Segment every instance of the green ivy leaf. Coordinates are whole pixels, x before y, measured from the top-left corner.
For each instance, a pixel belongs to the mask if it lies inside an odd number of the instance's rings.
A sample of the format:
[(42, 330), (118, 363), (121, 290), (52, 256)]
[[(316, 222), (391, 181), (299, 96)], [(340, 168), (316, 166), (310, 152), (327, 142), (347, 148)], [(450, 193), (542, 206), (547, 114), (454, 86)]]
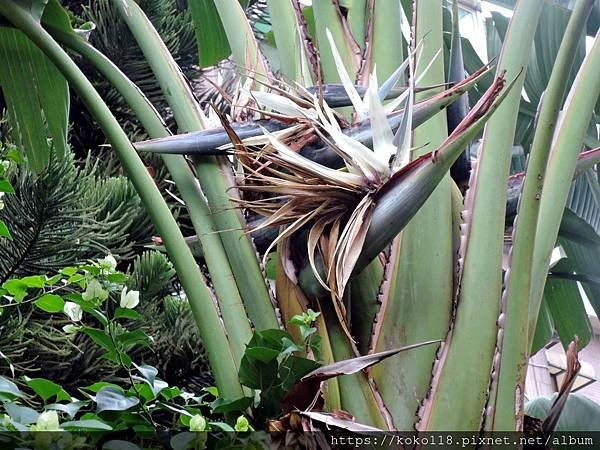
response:
[(113, 428), (109, 425), (99, 420), (95, 419), (88, 420), (80, 420), (61, 423), (61, 427), (66, 430), (102, 430), (111, 431)]
[(2, 287), (11, 295), (14, 297), (15, 302), (19, 303), (26, 297), (28, 287), (25, 283), (18, 279), (12, 279), (3, 283)]
[(96, 394), (96, 402), (97, 406), (96, 411), (99, 413), (103, 411), (123, 411), (133, 407), (139, 404), (139, 399), (135, 397), (128, 397), (119, 389), (112, 387), (105, 387)]
[(239, 371), (239, 378), (241, 383), (246, 386), (253, 389), (259, 389), (264, 392), (270, 388), (276, 380), (278, 368), (277, 360), (273, 360), (267, 363), (251, 358), (245, 355), (242, 358)]
[(117, 337), (117, 341), (127, 350), (138, 344), (147, 345), (151, 342), (148, 336), (143, 330), (134, 330), (136, 331), (126, 332), (121, 334)]
[(28, 276), (21, 279), (21, 281), (27, 285), (27, 287), (36, 288), (44, 288), (46, 283), (46, 279), (44, 275), (38, 275), (36, 276)]
[(0, 376), (0, 393), (4, 394), (8, 394), (14, 397), (22, 397), (23, 394), (16, 385), (15, 383), (4, 377)]
[(233, 412), (244, 411), (253, 404), (253, 397), (242, 397), (238, 399), (234, 400), (227, 400), (223, 398), (219, 398), (210, 404), (213, 413), (217, 414)]
[(0, 192), (7, 193), (14, 193), (14, 189), (10, 182), (6, 179), (4, 178), (0, 178)]
[(88, 327), (84, 327), (80, 331), (86, 334), (97, 344), (109, 351), (115, 351), (114, 345), (109, 335), (103, 330)]
[(38, 419), (39, 413), (29, 407), (21, 406), (11, 402), (9, 402), (4, 404), (5, 409), (8, 414), (12, 420), (18, 422), (22, 424), (27, 425), (35, 423)]
[(126, 282), (128, 279), (127, 275), (124, 274), (120, 272), (114, 272), (116, 273), (109, 274), (106, 276), (106, 280), (113, 283), (118, 283), (120, 284)]
[(119, 389), (120, 389), (118, 385), (114, 384), (115, 383), (103, 382), (102, 381), (93, 384), (82, 389), (85, 389), (95, 393), (99, 392), (101, 390), (106, 387), (113, 387)]
[[(63, 393), (63, 399), (58, 400), (71, 400), (70, 396), (65, 392), (61, 386), (49, 380), (42, 378), (35, 378), (33, 379), (26, 379), (26, 384), (39, 396), (46, 402), (51, 398), (58, 395), (58, 394)], [(64, 398), (66, 394), (67, 398)]]
[(137, 312), (135, 310), (123, 308), (118, 307), (115, 311), (114, 317), (115, 319), (119, 319), (123, 318), (131, 320), (141, 320), (143, 317)]
[(12, 236), (9, 229), (8, 228), (4, 222), (0, 220), (0, 237), (5, 237), (11, 240), (12, 240)]
[(62, 312), (64, 307), (65, 303), (61, 296), (54, 294), (44, 294), (37, 300), (34, 303), (37, 307), (44, 311), (51, 313), (55, 313)]
[(246, 349), (245, 354), (253, 358), (261, 361), (267, 363), (275, 359), (280, 355), (280, 352), (281, 351), (265, 347), (250, 347)]
[(158, 373), (158, 370), (154, 367), (147, 365), (143, 364), (139, 366), (133, 362), (133, 366), (140, 372), (142, 376), (152, 387), (154, 384), (155, 379)]
[(56, 404), (50, 404), (45, 407), (46, 410), (55, 410), (63, 412), (67, 414), (71, 419), (74, 418), (78, 411), (83, 407), (89, 404), (89, 401), (73, 401), (75, 402), (70, 402), (66, 404), (54, 403)]

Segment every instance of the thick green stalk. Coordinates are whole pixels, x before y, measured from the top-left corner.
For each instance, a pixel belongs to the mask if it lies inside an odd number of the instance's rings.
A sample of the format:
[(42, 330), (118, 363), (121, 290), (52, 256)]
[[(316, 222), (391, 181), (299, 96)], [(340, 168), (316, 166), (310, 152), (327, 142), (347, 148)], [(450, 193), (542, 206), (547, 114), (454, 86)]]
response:
[(461, 250), (462, 266), (458, 303), (455, 322), (441, 353), (430, 395), (422, 411), (421, 429), (430, 431), (439, 430), (478, 431), (486, 402), (498, 328), (496, 324), (499, 314), (502, 284), (502, 261), (506, 191), (510, 165), (511, 151), (524, 78), (521, 72), (527, 64), (537, 23), (544, 0), (520, 0), (511, 20), (498, 65), (498, 73), (506, 72), (506, 79), (510, 81), (520, 77), (510, 93), (486, 125), (483, 141), (479, 150), (477, 166), (474, 170), (465, 200), (465, 229), (463, 236), (465, 243)]
[[(279, 328), (275, 312), (252, 242), (243, 229), (243, 219), (229, 198), (226, 177), (230, 174), (229, 161), (224, 158), (204, 157), (195, 160), (197, 173), (202, 189), (208, 200), (213, 219), (222, 241), (239, 290), (251, 320), (257, 329)], [(184, 131), (195, 131), (203, 128), (202, 113), (183, 75), (154, 28), (137, 4), (131, 0), (121, 0), (113, 2), (136, 39), (148, 61), (174, 114), (180, 129)]]
[(313, 82), (308, 65), (308, 61), (305, 54), (301, 34), (292, 2), (294, 0), (267, 0), (271, 22), (274, 34), (282, 74), (288, 79), (299, 82), (304, 86), (311, 86)]
[(356, 42), (361, 49), (364, 50), (367, 31), (368, 16), (367, 9), (367, 4), (368, 0), (352, 0), (349, 5), (347, 12), (347, 19), (350, 30)]
[(532, 342), (536, 323), (549, 266), (550, 257), (555, 244), (563, 212), (573, 176), (575, 171), (578, 154), (600, 91), (600, 81), (598, 77), (600, 70), (600, 31), (596, 36), (593, 46), (583, 63), (564, 106), (560, 122), (554, 136), (550, 158), (547, 165), (538, 220), (533, 261), (531, 297), (529, 311), (529, 345)]
[(544, 177), (554, 131), (581, 36), (594, 1), (590, 0), (580, 0), (576, 5), (565, 32), (544, 97), (531, 150), (516, 219), (510, 268), (506, 276), (508, 284), (503, 296), (504, 328), (504, 340), (496, 344), (501, 355), (500, 366), (498, 370), (498, 384), (495, 398), (490, 398), (490, 406), (495, 407), (493, 417), (487, 417), (491, 422), (489, 429), (501, 431), (512, 431), (522, 427), (525, 377), (529, 358), (528, 317), (531, 282), (531, 274), (536, 230)]
[(323, 82), (330, 83), (338, 83), (340, 80), (327, 35), (325, 30), (329, 30), (335, 43), (337, 49), (343, 61), (350, 78), (354, 80), (356, 76), (358, 68), (358, 60), (355, 53), (358, 47), (353, 41), (346, 24), (338, 9), (337, 3), (332, 2), (332, 0), (315, 0), (313, 3), (317, 39), (319, 50), (319, 59), (323, 75)]
[(400, 66), (404, 59), (403, 50), (403, 42), (404, 40), (401, 27), (403, 14), (401, 9), (400, 0), (371, 0), (373, 15), (370, 20), (372, 24), (372, 48), (370, 51), (370, 67), (374, 69), (376, 64), (377, 75), (379, 80), (385, 80)]
[(30, 14), (12, 1), (2, 1), (0, 5), (0, 13), (30, 38), (52, 61), (68, 80), (71, 86), (78, 94), (107, 137), (140, 197), (157, 230), (161, 236), (180, 279), (200, 327), (200, 331), (219, 389), (226, 398), (236, 398), (244, 394), (237, 378), (236, 366), (226, 334), (208, 289), (189, 249), (168, 207), (143, 163), (125, 134), (108, 108), (87, 78), (63, 50)]
[(214, 1), (226, 34), (235, 61), (239, 67), (241, 73), (245, 75), (250, 75), (263, 82), (267, 81), (269, 70), (264, 59), (244, 11), (238, 0), (202, 0), (205, 1)]
[[(391, 267), (387, 268), (390, 277), (388, 298), (380, 315), (383, 322), (374, 348), (374, 352), (432, 339), (443, 339), (448, 331), (452, 303), (453, 285), (452, 220), (449, 176), (447, 174), (426, 202), (397, 238), (398, 251), (392, 251)], [(409, 352), (404, 352), (373, 367), (371, 373), (392, 416), (398, 430), (413, 430), (416, 418), (416, 412), (430, 385), (432, 367), (438, 346), (428, 346)], [(420, 41), (425, 35), (422, 54), (415, 71), (417, 77), (421, 74), (442, 45), (442, 0), (417, 0), (416, 40)], [(444, 110), (414, 130), (413, 147), (418, 148), (412, 159), (438, 147), (447, 136), (447, 122)], [(421, 82), (428, 86), (444, 82), (443, 56), (439, 55)], [(422, 93), (417, 95), (418, 100), (423, 100), (428, 94)]]
[[(373, 386), (369, 381), (365, 372), (361, 372), (351, 375), (345, 375), (337, 378), (341, 403), (342, 408), (356, 417), (357, 422), (373, 426), (385, 430), (390, 428), (386, 420), (386, 415), (380, 406)], [(334, 361), (346, 360), (356, 356), (348, 337), (344, 332), (332, 307), (326, 303), (322, 303), (321, 307)]]
[[(240, 362), (245, 350), (245, 344), (249, 342), (252, 332), (236, 283), (231, 283), (233, 275), (221, 241), (215, 230), (210, 214), (197, 181), (183, 156), (177, 155), (161, 155), (184, 201), (202, 248), (202, 252), (210, 274), (227, 332), (230, 337), (230, 343), (237, 362)], [(50, 32), (60, 42), (85, 57), (115, 88), (123, 97), (152, 138), (165, 137), (171, 135), (156, 110), (135, 84), (115, 65), (105, 56), (86, 41), (74, 35), (58, 31)]]

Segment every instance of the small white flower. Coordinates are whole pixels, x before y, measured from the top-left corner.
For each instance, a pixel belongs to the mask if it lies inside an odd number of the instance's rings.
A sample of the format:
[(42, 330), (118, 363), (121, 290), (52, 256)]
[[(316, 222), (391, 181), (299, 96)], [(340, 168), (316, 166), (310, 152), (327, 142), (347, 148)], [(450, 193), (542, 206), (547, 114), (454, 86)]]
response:
[(36, 424), (32, 429), (35, 427), (35, 431), (60, 431), (59, 420), (58, 415), (56, 411), (45, 411), (40, 414), (37, 420)]
[(80, 327), (73, 324), (68, 324), (62, 327), (62, 328), (64, 332), (68, 335), (74, 334), (78, 332), (80, 329)]
[(71, 320), (76, 322), (81, 320), (82, 318), (82, 308), (78, 304), (69, 301), (65, 303), (63, 310), (65, 313)]
[(124, 287), (121, 293), (120, 307), (123, 308), (132, 309), (136, 307), (139, 303), (139, 291), (132, 290), (128, 292), (126, 287)]
[(116, 269), (117, 263), (114, 257), (110, 254), (103, 258), (98, 260), (100, 267), (109, 273), (113, 273)]

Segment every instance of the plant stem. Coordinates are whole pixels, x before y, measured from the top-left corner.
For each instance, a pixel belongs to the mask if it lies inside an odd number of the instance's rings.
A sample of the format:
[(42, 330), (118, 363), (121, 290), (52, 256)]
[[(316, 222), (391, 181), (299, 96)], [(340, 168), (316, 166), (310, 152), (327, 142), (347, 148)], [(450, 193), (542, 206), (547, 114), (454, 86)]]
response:
[(553, 137), (553, 143), (546, 171), (536, 231), (536, 236), (532, 270), (531, 298), (529, 308), (529, 349), (533, 340), (536, 324), (548, 271), (551, 254), (555, 244), (572, 179), (575, 172), (578, 154), (600, 91), (600, 83), (597, 76), (600, 71), (600, 31), (596, 36), (592, 48), (585, 58), (563, 108), (561, 119)]
[(119, 158), (129, 178), (134, 186), (164, 243), (195, 314), (203, 319), (200, 323), (200, 331), (217, 384), (226, 398), (239, 398), (243, 392), (238, 380), (235, 362), (229, 347), (229, 342), (208, 288), (182, 235), (169, 209), (152, 178), (127, 137), (110, 111), (90, 82), (64, 51), (29, 13), (13, 1), (1, 1), (0, 6), (0, 13), (16, 27), (25, 33), (53, 62), (68, 80), (71, 86), (78, 94), (103, 131)]
[(529, 357), (528, 318), (533, 256), (535, 244), (535, 234), (545, 173), (555, 127), (567, 86), (569, 77), (585, 25), (593, 4), (593, 0), (580, 0), (576, 5), (565, 32), (544, 97), (537, 124), (536, 131), (529, 156), (526, 173), (514, 226), (514, 235), (510, 269), (507, 276), (507, 287), (503, 295), (503, 308), (505, 316), (503, 342), (497, 344), (501, 357), (498, 375), (498, 385), (495, 397), (490, 399), (490, 405), (495, 405), (494, 417), (488, 417), (491, 423), (488, 429), (502, 431), (518, 431), (522, 428), (525, 379)]
[(498, 329), (498, 321), (502, 291), (502, 262), (506, 200), (506, 189), (510, 167), (510, 158), (524, 78), (522, 71), (527, 65), (536, 27), (544, 2), (540, 0), (519, 0), (506, 35), (498, 65), (497, 74), (505, 73), (507, 81), (516, 81), (511, 91), (487, 124), (478, 154), (478, 162), (472, 173), (465, 201), (464, 221), (460, 254), (462, 259), (455, 319), (440, 357), (438, 373), (434, 375), (434, 384), (423, 415), (420, 429), (430, 431), (448, 429), (459, 431), (478, 431), (487, 405), (491, 371), (493, 367)]
[[(179, 155), (163, 154), (162, 157), (184, 201), (202, 248), (202, 252), (213, 283), (227, 332), (230, 337), (230, 343), (238, 365), (243, 355), (246, 344), (252, 336), (252, 331), (236, 284), (230, 282), (234, 278), (221, 241), (214, 227), (210, 213), (200, 190), (200, 186), (192, 173), (185, 158)], [(169, 132), (155, 109), (141, 91), (118, 67), (86, 41), (76, 36), (56, 30), (50, 30), (57, 40), (85, 57), (120, 93), (152, 138), (159, 138), (169, 136)], [(195, 317), (197, 322), (203, 318)]]
[[(245, 304), (250, 318), (257, 329), (279, 328), (275, 313), (253, 244), (244, 230), (243, 219), (229, 197), (226, 177), (231, 174), (230, 162), (225, 158), (204, 157), (195, 159), (197, 174), (202, 190), (208, 200), (213, 219), (224, 247), (240, 293)], [(137, 4), (133, 0), (114, 1), (115, 7), (132, 32), (149, 63), (174, 114), (181, 131), (196, 131), (203, 128), (203, 114), (179, 68), (166, 48), (157, 32)]]

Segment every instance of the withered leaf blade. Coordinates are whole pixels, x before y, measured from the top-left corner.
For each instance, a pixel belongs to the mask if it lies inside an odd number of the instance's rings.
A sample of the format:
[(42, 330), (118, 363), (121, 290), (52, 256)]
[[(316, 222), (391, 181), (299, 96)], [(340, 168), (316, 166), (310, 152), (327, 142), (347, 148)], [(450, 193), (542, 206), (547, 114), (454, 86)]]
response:
[(567, 372), (562, 385), (556, 398), (553, 403), (547, 416), (542, 423), (542, 429), (544, 433), (552, 433), (555, 429), (577, 376), (581, 368), (581, 365), (578, 358), (578, 350), (579, 340), (578, 336), (575, 336), (575, 340), (570, 343), (567, 350)]
[(440, 339), (423, 342), (402, 347), (381, 352), (340, 361), (326, 366), (321, 367), (306, 375), (301, 379), (300, 383), (314, 379), (322, 381), (342, 375), (349, 375), (357, 373), (382, 361), (401, 352), (433, 344), (439, 343)]
[(290, 411), (295, 408), (303, 410), (309, 406), (318, 393), (321, 382), (338, 376), (355, 374), (384, 360), (401, 352), (428, 345), (439, 343), (441, 340), (432, 340), (424, 342), (368, 355), (345, 360), (321, 367), (306, 375), (297, 383), (294, 386), (283, 400), (283, 407), (285, 412)]
[(358, 423), (348, 419), (340, 417), (334, 413), (325, 413), (313, 411), (301, 411), (299, 414), (312, 420), (320, 422), (330, 427), (331, 426), (335, 427), (356, 433), (378, 433), (383, 431), (383, 430), (370, 426)]

